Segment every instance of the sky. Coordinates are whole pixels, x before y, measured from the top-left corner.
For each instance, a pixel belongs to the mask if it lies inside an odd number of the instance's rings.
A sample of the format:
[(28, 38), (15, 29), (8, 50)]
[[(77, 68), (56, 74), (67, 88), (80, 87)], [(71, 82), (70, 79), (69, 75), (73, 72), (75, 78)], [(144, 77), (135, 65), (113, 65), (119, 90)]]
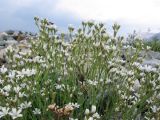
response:
[(9, 29), (27, 31), (35, 32), (37, 29), (34, 23), (34, 16), (37, 16), (41, 18), (46, 18), (53, 22), (57, 25), (59, 30), (65, 31), (69, 23), (74, 25), (72, 26), (78, 27), (82, 21), (92, 20), (105, 23), (109, 31), (111, 31), (111, 27), (115, 22), (121, 25), (121, 29), (120, 32), (125, 33), (131, 33), (134, 29), (138, 32), (147, 32), (149, 28), (153, 32), (160, 32), (160, 14), (159, 16), (160, 8), (160, 0), (0, 0), (0, 31), (4, 31)]

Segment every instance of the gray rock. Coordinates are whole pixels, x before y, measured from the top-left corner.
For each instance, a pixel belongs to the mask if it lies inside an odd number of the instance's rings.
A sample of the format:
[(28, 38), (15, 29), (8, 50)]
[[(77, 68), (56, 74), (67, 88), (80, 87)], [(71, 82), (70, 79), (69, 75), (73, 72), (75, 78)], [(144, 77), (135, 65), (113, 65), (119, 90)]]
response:
[(160, 40), (160, 33), (157, 33), (155, 34), (151, 37), (151, 40)]
[(15, 40), (9, 40), (5, 42), (7, 43), (5, 44), (9, 45), (13, 45), (19, 43)]
[(4, 32), (3, 32), (1, 33), (0, 34), (0, 41), (6, 40), (8, 38), (5, 38), (9, 35)]
[(146, 33), (141, 33), (141, 37), (146, 41), (150, 41), (151, 39), (155, 34), (156, 33), (144, 32)]
[(158, 33), (153, 33), (147, 32), (145, 33), (141, 33), (141, 37), (147, 42), (147, 41), (160, 40), (160, 32)]
[(12, 35), (16, 32), (13, 30), (9, 30), (5, 31), (8, 35)]
[(159, 52), (149, 51), (148, 54), (150, 56), (155, 59), (156, 59), (160, 60), (160, 53)]
[(160, 65), (160, 53), (159, 52), (149, 51), (142, 51), (140, 54), (140, 56), (145, 56), (144, 59), (143, 63), (141, 64), (146, 65), (150, 65), (154, 67), (155, 67)]
[(6, 54), (6, 49), (4, 48), (5, 49), (0, 49), (0, 59), (4, 59), (4, 57)]
[(154, 67), (159, 66), (160, 66), (160, 60), (156, 59), (149, 59), (148, 61), (146, 58), (142, 64), (145, 65), (150, 65)]
[(148, 59), (156, 59), (160, 60), (160, 52), (148, 51), (142, 51), (139, 56), (141, 57), (145, 56), (147, 60)]
[[(8, 33), (3, 32), (1, 33), (0, 34), (0, 47), (1, 49), (4, 48), (9, 45), (17, 44), (17, 40), (16, 42), (12, 36), (7, 34)], [(11, 30), (11, 32), (12, 32), (12, 31)], [(10, 34), (11, 34), (11, 33), (10, 32)]]
[(6, 45), (6, 41), (2, 40), (1, 42), (0, 40), (0, 46), (5, 46)]
[(6, 41), (12, 40), (16, 40), (11, 36), (7, 36), (6, 39)]

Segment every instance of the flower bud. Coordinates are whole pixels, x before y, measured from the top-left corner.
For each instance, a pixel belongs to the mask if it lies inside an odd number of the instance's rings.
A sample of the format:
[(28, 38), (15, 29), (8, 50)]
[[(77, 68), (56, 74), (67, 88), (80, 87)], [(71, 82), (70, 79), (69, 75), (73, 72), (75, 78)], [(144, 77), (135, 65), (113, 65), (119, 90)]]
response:
[(85, 111), (85, 115), (88, 115), (90, 113), (89, 109), (86, 109)]
[(94, 105), (92, 105), (91, 109), (91, 113), (95, 113), (96, 111), (96, 106)]

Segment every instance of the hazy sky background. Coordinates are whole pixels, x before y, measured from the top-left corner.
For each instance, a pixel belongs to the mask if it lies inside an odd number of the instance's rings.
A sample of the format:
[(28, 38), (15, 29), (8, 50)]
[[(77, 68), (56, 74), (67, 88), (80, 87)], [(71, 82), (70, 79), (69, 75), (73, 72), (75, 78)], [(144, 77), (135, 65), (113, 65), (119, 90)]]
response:
[(28, 31), (36, 31), (36, 27), (33, 20), (34, 16), (38, 16), (43, 18), (47, 18), (53, 22), (57, 25), (59, 29), (64, 30), (67, 28), (68, 24), (72, 24), (77, 27), (79, 26), (82, 20), (94, 20), (104, 22), (108, 26), (108, 30), (115, 21), (121, 25), (121, 33), (131, 33), (135, 28), (139, 32), (146, 32), (149, 27), (152, 32), (160, 32), (160, 0), (0, 0), (0, 31), (11, 29), (21, 30)]

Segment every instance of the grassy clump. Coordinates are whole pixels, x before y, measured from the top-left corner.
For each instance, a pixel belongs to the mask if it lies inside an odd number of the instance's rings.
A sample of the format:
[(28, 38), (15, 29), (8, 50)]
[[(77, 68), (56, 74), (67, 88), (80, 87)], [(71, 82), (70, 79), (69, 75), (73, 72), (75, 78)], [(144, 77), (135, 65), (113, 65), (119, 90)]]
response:
[[(57, 36), (57, 30), (54, 24), (50, 23), (45, 19), (41, 20), (38, 18), (34, 18), (39, 29), (39, 36), (37, 40), (31, 41), (28, 48), (24, 50), (18, 48), (14, 50), (11, 46), (7, 48), (8, 67), (4, 66), (0, 67), (0, 118), (6, 120), (14, 119), (25, 120), (53, 120), (51, 119), (60, 120), (70, 119), (89, 120), (95, 119), (104, 120), (119, 119), (128, 120), (141, 118), (150, 119), (160, 119), (160, 68), (154, 68), (151, 66), (141, 66), (143, 59), (138, 57), (141, 50), (145, 50), (146, 48), (140, 39), (134, 38), (135, 42), (134, 45), (129, 45), (123, 36), (117, 36), (117, 33), (120, 27), (118, 24), (113, 25), (113, 36), (108, 35), (103, 23), (82, 22), (81, 28), (76, 29), (69, 25), (69, 42), (66, 42), (64, 32)], [(129, 51), (134, 51), (134, 54), (131, 56)]]
[(145, 45), (151, 47), (151, 51), (152, 50), (156, 52), (160, 52), (160, 40), (156, 39), (154, 39), (150, 41), (144, 43)]

